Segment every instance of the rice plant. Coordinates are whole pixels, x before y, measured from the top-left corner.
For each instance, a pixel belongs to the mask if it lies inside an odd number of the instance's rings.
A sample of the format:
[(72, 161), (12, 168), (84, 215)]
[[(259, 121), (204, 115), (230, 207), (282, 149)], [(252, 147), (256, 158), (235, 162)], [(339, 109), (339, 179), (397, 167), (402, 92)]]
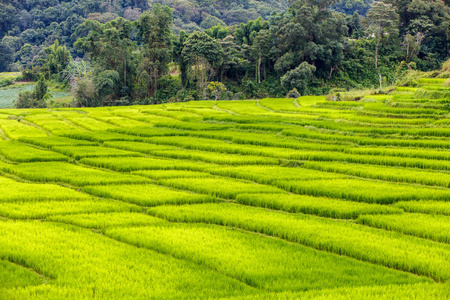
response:
[(356, 179), (323, 179), (325, 180), (301, 181), (278, 181), (279, 185), (288, 190), (294, 193), (303, 194), (314, 196), (322, 196), (340, 199), (346, 199), (356, 201), (369, 203), (388, 204), (399, 201), (406, 200), (419, 200), (423, 199), (446, 200), (450, 199), (450, 190), (442, 189), (436, 189), (412, 185), (396, 184), (387, 182)]
[(450, 173), (435, 172), (415, 169), (383, 166), (376, 166), (364, 164), (354, 164), (335, 162), (306, 162), (303, 167), (329, 172), (333, 172), (357, 176), (367, 178), (377, 179), (386, 181), (397, 182), (414, 183), (433, 186), (450, 187)]
[(19, 138), (19, 141), (22, 142), (32, 144), (43, 147), (47, 148), (51, 148), (54, 146), (94, 146), (99, 144), (87, 141), (72, 139), (63, 137), (55, 136), (50, 136), (48, 137), (25, 137)]
[(212, 177), (212, 175), (208, 173), (204, 172), (195, 171), (181, 170), (142, 170), (138, 171), (135, 171), (131, 173), (134, 174), (146, 177), (155, 180), (173, 178), (203, 178)]
[(295, 213), (311, 214), (326, 217), (348, 219), (355, 219), (362, 215), (393, 214), (403, 213), (401, 209), (385, 205), (371, 204), (338, 200), (321, 197), (313, 197), (301, 195), (283, 194), (241, 194), (236, 197), (236, 202), (241, 204), (267, 208)]
[(345, 299), (389, 298), (394, 299), (447, 299), (449, 294), (450, 264), (450, 173), (449, 88), (442, 85), (443, 79), (418, 79), (418, 88), (398, 88), (382, 95), (351, 92), (351, 96), (366, 96), (360, 101), (328, 101), (322, 96), (306, 96), (295, 99), (172, 102), (161, 105), (136, 105), (124, 107), (33, 109), (0, 109), (0, 268), (0, 299)]
[(9, 202), (3, 203), (0, 207), (0, 216), (12, 219), (42, 219), (54, 215), (60, 215), (58, 216), (85, 213), (98, 213), (125, 212), (142, 211), (142, 209), (138, 206), (119, 201), (94, 199), (84, 200), (71, 200), (76, 198), (68, 198), (69, 200), (52, 200), (25, 202), (25, 199), (21, 199), (15, 202)]
[(358, 218), (358, 223), (378, 228), (394, 231), (402, 232), (402, 233), (416, 236), (433, 240), (439, 242), (450, 243), (450, 217), (441, 215), (429, 215), (414, 213), (404, 213), (406, 214), (392, 216), (384, 215), (365, 215)]
[(402, 209), (408, 212), (415, 213), (433, 214), (438, 215), (443, 215), (450, 216), (450, 202), (446, 201), (430, 201), (421, 200), (419, 201), (401, 201), (394, 204), (394, 206)]
[(213, 197), (191, 193), (184, 191), (179, 191), (165, 187), (152, 184), (141, 184), (137, 185), (129, 185), (85, 186), (82, 190), (88, 193), (99, 197), (116, 199), (144, 206), (153, 206), (165, 204), (174, 204), (197, 203), (212, 202), (216, 200)]
[(397, 283), (397, 284), (419, 282), (429, 280), (378, 266), (370, 265), (344, 257), (318, 251), (296, 244), (274, 239), (268, 239), (262, 236), (216, 226), (196, 224), (178, 224), (170, 225), (158, 224), (154, 226), (143, 226), (131, 228), (111, 228), (106, 230), (106, 235), (137, 246), (150, 249), (202, 265), (262, 290), (269, 291), (298, 291), (334, 287)]
[(53, 146), (52, 150), (74, 158), (78, 160), (82, 158), (91, 157), (118, 157), (123, 156), (128, 157), (137, 156), (141, 156), (141, 154), (136, 152), (127, 151), (105, 147), (93, 146)]
[(186, 159), (196, 161), (200, 161), (208, 163), (212, 163), (226, 165), (275, 165), (280, 164), (280, 160), (273, 158), (256, 156), (252, 155), (245, 155), (229, 154), (217, 153), (205, 151), (193, 151), (185, 152), (177, 150), (157, 150), (150, 153), (155, 156), (171, 158), (176, 159)]
[(110, 227), (123, 226), (135, 226), (156, 225), (164, 223), (166, 222), (162, 220), (145, 214), (141, 212), (95, 212), (91, 213), (72, 214), (58, 215), (54, 215), (47, 217), (47, 220), (55, 222), (59, 222), (88, 228), (103, 229)]
[(7, 289), (22, 288), (28, 286), (38, 285), (44, 283), (39, 274), (19, 265), (12, 263), (8, 261), (4, 261), (0, 260), (0, 293), (2, 289)]
[(143, 157), (99, 157), (95, 158), (85, 158), (80, 160), (81, 163), (96, 167), (105, 168), (120, 172), (127, 172), (141, 170), (181, 170), (202, 171), (206, 169), (213, 168), (218, 165), (186, 160), (171, 159), (165, 158)]
[(0, 119), (0, 127), (4, 132), (7, 137), (11, 139), (16, 140), (23, 137), (46, 137), (48, 136), (46, 132), (30, 125), (24, 123), (19, 120), (9, 119)]
[(92, 198), (87, 195), (71, 189), (52, 184), (45, 184), (27, 183), (19, 182), (9, 178), (4, 177), (0, 177), (0, 184), (3, 192), (0, 195), (0, 203), (7, 202), (33, 201), (54, 200), (86, 200)]
[(4, 156), (7, 159), (16, 162), (26, 162), (49, 161), (67, 161), (68, 157), (64, 155), (50, 151), (44, 150), (29, 146), (19, 142), (13, 141), (0, 141), (0, 154)]
[(285, 193), (283, 190), (269, 185), (263, 185), (241, 180), (237, 180), (223, 177), (216, 177), (212, 178), (181, 178), (165, 179), (158, 181), (163, 185), (170, 186), (175, 188), (189, 190), (198, 193), (208, 194), (214, 196), (229, 199), (235, 198), (238, 194), (247, 193)]
[(9, 166), (3, 167), (5, 171), (26, 179), (39, 182), (61, 182), (71, 184), (77, 186), (81, 186), (93, 184), (134, 183), (142, 183), (149, 182), (149, 179), (134, 175), (123, 174), (90, 168), (85, 167), (69, 163), (59, 162), (49, 162), (43, 163), (39, 162), (37, 163), (26, 163), (13, 166)]
[(450, 254), (450, 245), (440, 244), (419, 238), (406, 236), (345, 222), (304, 215), (292, 215), (284, 213), (272, 212), (258, 208), (244, 207), (229, 203), (219, 203), (217, 204), (209, 204), (182, 206), (162, 206), (148, 209), (148, 213), (168, 220), (177, 222), (208, 223), (239, 228), (278, 237), (290, 241), (306, 245), (317, 249), (331, 252), (405, 271), (430, 277), (438, 281), (444, 282), (450, 278), (450, 262), (448, 258)]
[(0, 257), (26, 266), (51, 279), (47, 284), (37, 288), (13, 289), (0, 289), (2, 298), (39, 299), (71, 298), (76, 299), (96, 297), (106, 299), (129, 297), (134, 298), (154, 298), (177, 299), (181, 297), (199, 298), (249, 295), (258, 291), (257, 290), (226, 276), (198, 265), (149, 250), (118, 242), (85, 229), (46, 222), (0, 221)]

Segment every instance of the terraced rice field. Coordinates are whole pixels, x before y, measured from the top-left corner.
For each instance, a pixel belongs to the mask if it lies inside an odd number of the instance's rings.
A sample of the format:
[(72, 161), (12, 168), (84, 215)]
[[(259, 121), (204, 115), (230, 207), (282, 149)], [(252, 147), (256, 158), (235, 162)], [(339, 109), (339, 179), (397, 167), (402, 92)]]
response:
[(402, 88), (386, 96), (369, 96), (358, 102), (326, 102), (324, 97), (213, 102), (209, 101), (143, 106), (47, 110), (0, 110), (0, 299), (299, 299), (449, 299), (450, 295), (450, 123), (449, 112), (450, 90), (425, 79), (420, 88), (409, 91)]

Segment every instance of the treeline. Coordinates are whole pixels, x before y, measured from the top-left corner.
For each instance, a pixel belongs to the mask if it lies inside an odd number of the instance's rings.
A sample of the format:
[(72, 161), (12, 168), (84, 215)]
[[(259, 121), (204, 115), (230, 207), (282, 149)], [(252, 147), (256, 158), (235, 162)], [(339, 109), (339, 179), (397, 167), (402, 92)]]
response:
[[(4, 63), (0, 66), (0, 72), (4, 71), (11, 62), (16, 63), (9, 68), (22, 67), (30, 67), (36, 64), (43, 55), (43, 48), (52, 44), (57, 39), (69, 49), (74, 56), (79, 55), (73, 45), (79, 37), (83, 35), (86, 29), (82, 25), (85, 20), (96, 20), (101, 23), (105, 23), (117, 18), (122, 17), (130, 21), (136, 21), (144, 11), (150, 10), (156, 3), (164, 3), (160, 0), (41, 0), (37, 1), (27, 0), (1, 0), (0, 5), (0, 39), (2, 47), (0, 53), (4, 54), (7, 49), (9, 55), (1, 55), (0, 62), (8, 57), (8, 64)], [(260, 17), (267, 18), (274, 12), (279, 13), (284, 12), (288, 6), (288, 0), (239, 0), (235, 1), (223, 0), (172, 0), (163, 2), (173, 8), (173, 30), (178, 34), (182, 29), (190, 33), (196, 30), (200, 31), (218, 24), (227, 25), (237, 24)]]
[(266, 21), (260, 18), (232, 26), (216, 25), (203, 31), (195, 31), (189, 34), (182, 30), (177, 35), (173, 30), (173, 9), (155, 3), (152, 9), (141, 14), (136, 21), (117, 18), (105, 23), (94, 20), (87, 20), (77, 27), (78, 38), (73, 44), (76, 54), (69, 47), (61, 46), (58, 41), (43, 50), (40, 67), (28, 72), (26, 76), (39, 78), (40, 74), (71, 84), (78, 106), (113, 105), (139, 103), (143, 104), (204, 99), (234, 99), (294, 96), (309, 94), (327, 94), (331, 89), (375, 87), (397, 83), (405, 71), (411, 69), (427, 70), (438, 69), (443, 61), (450, 56), (450, 9), (448, 4), (441, 0), (386, 0), (373, 2), (368, 9), (365, 16), (360, 16), (357, 11), (351, 16), (335, 11), (343, 1), (329, 0), (296, 0), (291, 3), (288, 10), (282, 14), (274, 14)]

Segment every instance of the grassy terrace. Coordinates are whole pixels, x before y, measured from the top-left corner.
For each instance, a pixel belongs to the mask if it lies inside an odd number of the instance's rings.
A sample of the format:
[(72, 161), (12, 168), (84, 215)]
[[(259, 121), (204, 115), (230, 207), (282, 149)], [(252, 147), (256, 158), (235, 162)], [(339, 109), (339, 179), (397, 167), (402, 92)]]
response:
[(420, 80), (417, 89), (400, 88), (388, 95), (368, 96), (357, 102), (327, 102), (324, 97), (302, 97), (298, 99), (267, 99), (243, 101), (204, 101), (147, 106), (40, 110), (0, 109), (0, 299), (210, 299), (367, 299), (374, 298), (405, 299), (448, 299), (450, 295), (450, 115), (448, 108), (450, 88), (430, 80)]

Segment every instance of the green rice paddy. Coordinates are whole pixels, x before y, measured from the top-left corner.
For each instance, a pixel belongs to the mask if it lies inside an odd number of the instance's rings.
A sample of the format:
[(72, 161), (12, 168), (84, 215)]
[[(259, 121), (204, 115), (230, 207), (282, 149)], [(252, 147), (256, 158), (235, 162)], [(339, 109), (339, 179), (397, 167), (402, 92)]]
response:
[(367, 102), (327, 102), (324, 97), (302, 97), (298, 99), (269, 99), (242, 101), (203, 101), (147, 106), (26, 110), (0, 109), (0, 299), (450, 299), (450, 121), (448, 107), (450, 92), (439, 80), (419, 80), (419, 88), (412, 90), (399, 88), (390, 95), (370, 96)]

